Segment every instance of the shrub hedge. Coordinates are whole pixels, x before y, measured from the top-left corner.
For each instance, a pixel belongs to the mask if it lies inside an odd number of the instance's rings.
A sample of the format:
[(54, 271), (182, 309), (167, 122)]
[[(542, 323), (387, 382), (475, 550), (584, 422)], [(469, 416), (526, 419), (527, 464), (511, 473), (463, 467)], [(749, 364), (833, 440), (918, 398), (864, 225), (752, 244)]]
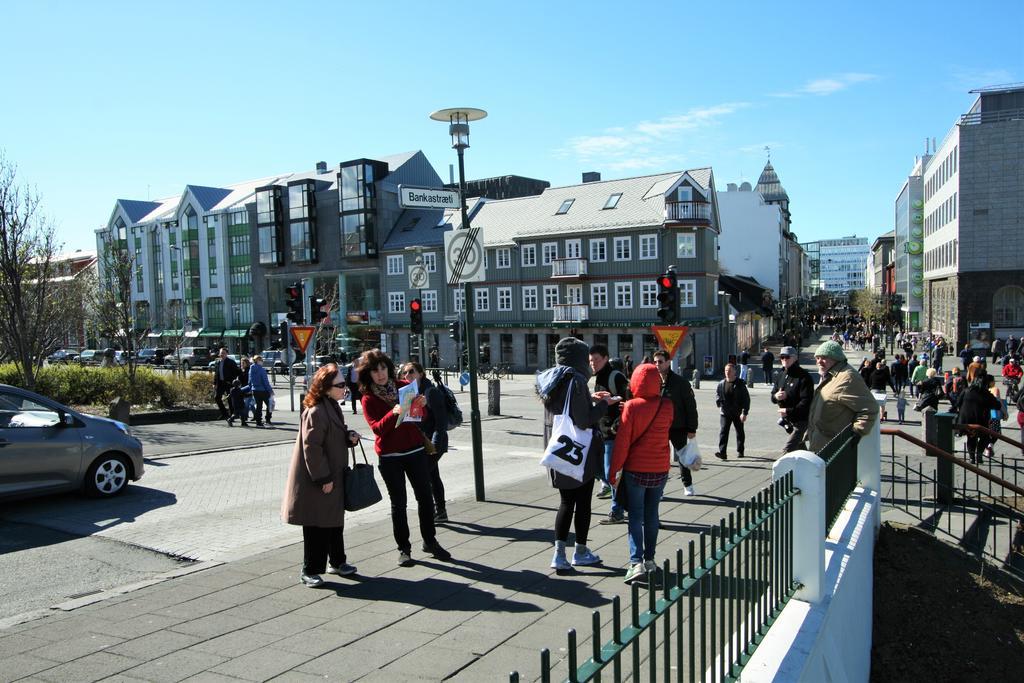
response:
[[(169, 373), (161, 373), (147, 367), (138, 367), (134, 384), (130, 384), (127, 372), (122, 368), (83, 367), (76, 365), (50, 365), (37, 370), (35, 391), (67, 405), (79, 406), (108, 404), (119, 397), (124, 397), (135, 405), (155, 405), (167, 408), (177, 406), (200, 406), (212, 403), (213, 397), (212, 377), (208, 374), (189, 372), (185, 378)], [(0, 365), (0, 383), (26, 388), (22, 375), (13, 363)]]

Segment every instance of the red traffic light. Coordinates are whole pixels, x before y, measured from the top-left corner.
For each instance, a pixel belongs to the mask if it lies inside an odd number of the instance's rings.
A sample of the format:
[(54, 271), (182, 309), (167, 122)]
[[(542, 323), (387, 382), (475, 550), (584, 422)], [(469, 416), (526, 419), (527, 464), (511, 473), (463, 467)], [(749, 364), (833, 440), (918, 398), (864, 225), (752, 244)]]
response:
[(410, 302), (410, 310), (414, 312), (420, 311), (422, 307), (421, 301), (419, 299), (415, 299)]
[(301, 286), (291, 285), (286, 288), (286, 293), (289, 298), (297, 299), (301, 297), (302, 290)]
[(663, 276), (659, 278), (659, 285), (663, 288), (671, 288), (674, 283), (673, 279), (667, 276)]

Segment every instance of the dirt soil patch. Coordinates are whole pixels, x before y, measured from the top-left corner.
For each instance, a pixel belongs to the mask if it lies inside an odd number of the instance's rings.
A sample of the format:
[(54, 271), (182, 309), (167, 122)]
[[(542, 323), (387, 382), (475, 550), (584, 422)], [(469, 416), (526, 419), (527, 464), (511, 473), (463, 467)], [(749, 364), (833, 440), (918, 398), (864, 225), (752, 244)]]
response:
[(881, 528), (874, 558), (874, 605), (871, 680), (875, 682), (1021, 680), (1024, 675), (1024, 584), (988, 566), (983, 567), (979, 559), (918, 529), (885, 523)]

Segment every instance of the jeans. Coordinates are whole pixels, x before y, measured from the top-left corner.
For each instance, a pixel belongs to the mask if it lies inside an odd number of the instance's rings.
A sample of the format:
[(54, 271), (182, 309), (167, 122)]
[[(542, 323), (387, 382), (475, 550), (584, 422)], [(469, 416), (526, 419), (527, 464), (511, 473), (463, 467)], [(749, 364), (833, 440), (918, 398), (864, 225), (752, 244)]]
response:
[(743, 381), (747, 383), (749, 370), (749, 365), (745, 364), (741, 364), (739, 367), (739, 375), (740, 379), (745, 380)]
[[(610, 472), (614, 442), (613, 438), (604, 442), (604, 465), (603, 472), (605, 477), (601, 480), (606, 483), (610, 480), (612, 473)], [(613, 491), (610, 514), (617, 517), (623, 515), (623, 510), (616, 500)]]
[(409, 455), (381, 458), (379, 469), (385, 484), (391, 504), (391, 514), (394, 537), (399, 551), (411, 552), (410, 533), (407, 516), (407, 493), (405, 482), (407, 477), (412, 487), (417, 504), (420, 532), (424, 544), (431, 545), (436, 541), (436, 532), (433, 520), (434, 508), (431, 492), (430, 477), (426, 453), (422, 450)]
[(627, 486), (628, 498), (628, 534), (630, 558), (630, 564), (638, 564), (646, 560), (654, 560), (659, 526), (659, 505), (664, 489), (664, 484), (649, 489), (636, 484), (634, 475), (629, 472), (624, 472), (621, 485)]
[(439, 464), (442, 454), (437, 454), (433, 455), (427, 454), (431, 491), (433, 498), (436, 512), (441, 513), (446, 511), (444, 486), (439, 473)]
[(316, 575), (324, 573), (326, 569), (326, 561), (330, 561), (331, 566), (337, 567), (346, 563), (346, 556), (343, 535), (343, 527), (330, 528), (307, 526), (303, 526), (304, 552), (303, 573), (309, 575)]

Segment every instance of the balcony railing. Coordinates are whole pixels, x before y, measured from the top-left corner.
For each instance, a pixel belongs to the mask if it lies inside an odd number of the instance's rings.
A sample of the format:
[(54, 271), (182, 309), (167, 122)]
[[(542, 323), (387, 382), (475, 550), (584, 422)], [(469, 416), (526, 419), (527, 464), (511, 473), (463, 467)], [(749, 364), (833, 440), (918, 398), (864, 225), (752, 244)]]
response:
[(1017, 120), (1024, 120), (1024, 108), (1001, 110), (986, 112), (978, 112), (965, 114), (960, 117), (960, 125), (974, 125)]
[(588, 260), (580, 258), (564, 258), (562, 259), (553, 259), (551, 277), (579, 277), (587, 275)]
[(665, 217), (667, 221), (710, 221), (710, 204), (706, 202), (682, 201), (676, 202), (666, 202)]
[(589, 306), (580, 304), (555, 304), (553, 322), (558, 323), (577, 323), (588, 319), (589, 313)]

